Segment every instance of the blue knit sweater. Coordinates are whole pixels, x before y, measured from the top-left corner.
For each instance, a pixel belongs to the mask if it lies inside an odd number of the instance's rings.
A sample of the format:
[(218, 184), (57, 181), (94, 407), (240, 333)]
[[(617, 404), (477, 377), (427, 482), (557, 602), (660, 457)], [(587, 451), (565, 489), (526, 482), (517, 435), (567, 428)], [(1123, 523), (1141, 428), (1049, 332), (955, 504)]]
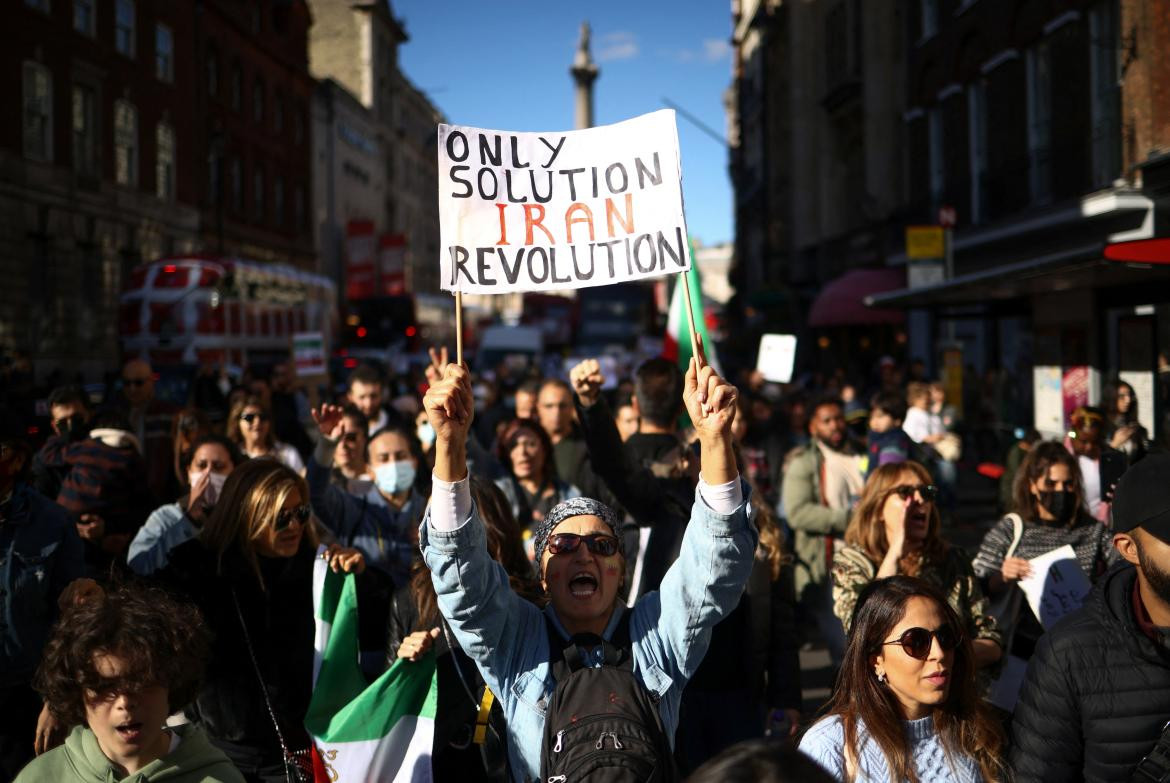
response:
[[(934, 730), (932, 717), (904, 722), (919, 783), (979, 783), (983, 780), (977, 762), (968, 756), (949, 758)], [(844, 733), (840, 716), (830, 716), (813, 725), (801, 740), (799, 750), (814, 760), (839, 781), (847, 781), (844, 757)], [(855, 780), (859, 783), (890, 783), (891, 777), (886, 758), (877, 744), (869, 739), (862, 725), (859, 729), (859, 763)]]

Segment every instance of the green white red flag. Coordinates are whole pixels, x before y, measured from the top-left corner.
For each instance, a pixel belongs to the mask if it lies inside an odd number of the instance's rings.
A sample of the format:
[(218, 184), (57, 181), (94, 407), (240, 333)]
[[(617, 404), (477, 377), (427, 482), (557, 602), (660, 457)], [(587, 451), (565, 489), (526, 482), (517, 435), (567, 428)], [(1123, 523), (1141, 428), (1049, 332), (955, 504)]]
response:
[(314, 741), (328, 779), (334, 783), (365, 783), (369, 781), (431, 782), (431, 760), (437, 697), (434, 653), (415, 662), (399, 659), (372, 684), (368, 684), (359, 667), (358, 622), (355, 577), (331, 572), (325, 559), (317, 558), (314, 574), (314, 606), (316, 630), (313, 692), (305, 724)]

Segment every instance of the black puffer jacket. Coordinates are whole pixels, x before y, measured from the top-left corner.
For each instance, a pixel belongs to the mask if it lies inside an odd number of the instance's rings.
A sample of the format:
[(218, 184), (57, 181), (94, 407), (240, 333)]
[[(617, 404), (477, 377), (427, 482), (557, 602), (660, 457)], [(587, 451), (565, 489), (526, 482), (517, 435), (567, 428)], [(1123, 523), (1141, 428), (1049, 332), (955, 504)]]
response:
[(1101, 578), (1085, 607), (1064, 619), (1038, 642), (1014, 716), (1011, 761), (1017, 783), (1059, 783), (1063, 781), (1129, 781), (1135, 767), (1153, 747), (1170, 715), (1170, 649), (1147, 636), (1136, 623), (1132, 599), (1137, 573), (1132, 565), (1122, 564)]

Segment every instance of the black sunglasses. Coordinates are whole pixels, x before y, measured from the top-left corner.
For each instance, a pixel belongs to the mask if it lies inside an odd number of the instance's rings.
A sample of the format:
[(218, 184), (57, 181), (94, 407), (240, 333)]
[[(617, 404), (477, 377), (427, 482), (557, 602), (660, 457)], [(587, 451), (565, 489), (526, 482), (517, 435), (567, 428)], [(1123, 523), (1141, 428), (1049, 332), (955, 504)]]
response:
[(148, 381), (148, 379), (138, 378), (123, 378), (123, 386), (132, 386), (137, 387), (144, 386)]
[(617, 553), (619, 544), (618, 539), (612, 536), (604, 534), (597, 534), (581, 535), (569, 533), (560, 533), (551, 535), (548, 542), (548, 551), (552, 554), (566, 554), (575, 552), (583, 541), (591, 553), (602, 556), (611, 556)]
[(910, 500), (916, 493), (920, 495), (925, 502), (930, 502), (934, 501), (938, 494), (938, 488), (933, 485), (899, 485), (891, 490), (891, 493), (896, 494), (904, 500)]
[(937, 639), (940, 647), (945, 652), (950, 652), (958, 646), (962, 635), (949, 625), (943, 625), (934, 632), (921, 627), (910, 628), (903, 632), (899, 638), (890, 641), (884, 642), (882, 646), (900, 644), (906, 654), (913, 658), (925, 661), (929, 656), (933, 639)]
[(352, 431), (343, 434), (340, 439), (342, 441), (348, 443), (356, 443), (360, 437), (358, 432)]
[(265, 421), (269, 420), (269, 415), (265, 413), (245, 413), (240, 416), (240, 420), (250, 424), (256, 420)]
[(277, 532), (285, 530), (291, 525), (294, 520), (305, 526), (308, 521), (312, 512), (311, 506), (308, 503), (294, 508), (281, 510), (278, 515), (274, 527)]

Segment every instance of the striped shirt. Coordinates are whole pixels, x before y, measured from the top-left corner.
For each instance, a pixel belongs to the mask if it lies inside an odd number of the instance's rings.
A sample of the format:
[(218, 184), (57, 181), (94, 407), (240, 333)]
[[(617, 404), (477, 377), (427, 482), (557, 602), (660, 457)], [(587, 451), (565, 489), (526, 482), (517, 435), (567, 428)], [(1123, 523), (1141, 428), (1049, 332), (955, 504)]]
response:
[[(97, 513), (110, 518), (107, 522), (114, 521), (113, 528), (120, 528), (126, 517), (131, 516), (150, 497), (143, 484), (145, 467), (141, 457), (133, 448), (115, 448), (93, 438), (71, 443), (63, 436), (55, 436), (48, 441), (40, 452), (40, 458), (46, 466), (67, 469), (56, 502), (72, 514)], [(108, 532), (124, 532), (112, 529)]]
[[(1051, 526), (1038, 521), (1024, 521), (1021, 541), (1012, 556), (1029, 560), (1066, 545), (1071, 546), (1076, 554), (1079, 565), (1092, 582), (1117, 559), (1117, 554), (1111, 543), (1112, 535), (1109, 529), (1099, 522), (1087, 517), (1083, 517), (1072, 528)], [(1013, 537), (1013, 523), (1006, 514), (987, 533), (973, 562), (974, 572), (982, 579), (1000, 571)]]

